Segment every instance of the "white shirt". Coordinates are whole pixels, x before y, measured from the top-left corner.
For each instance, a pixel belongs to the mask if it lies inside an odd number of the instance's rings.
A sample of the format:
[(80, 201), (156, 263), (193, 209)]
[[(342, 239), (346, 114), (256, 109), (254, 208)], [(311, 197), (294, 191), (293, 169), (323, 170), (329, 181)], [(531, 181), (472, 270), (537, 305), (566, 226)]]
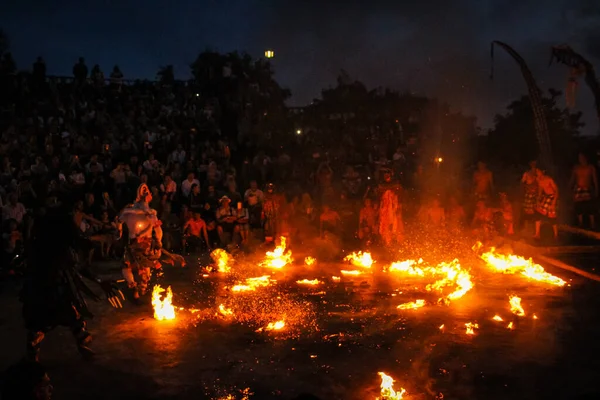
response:
[(199, 181), (197, 179), (193, 179), (191, 182), (187, 179), (182, 182), (181, 187), (182, 194), (186, 197), (189, 197), (189, 195), (191, 191), (192, 186), (195, 184), (199, 185)]
[(247, 202), (249, 206), (253, 206), (264, 201), (264, 194), (261, 190), (257, 189), (254, 191), (251, 189), (247, 189), (244, 195), (244, 198)]

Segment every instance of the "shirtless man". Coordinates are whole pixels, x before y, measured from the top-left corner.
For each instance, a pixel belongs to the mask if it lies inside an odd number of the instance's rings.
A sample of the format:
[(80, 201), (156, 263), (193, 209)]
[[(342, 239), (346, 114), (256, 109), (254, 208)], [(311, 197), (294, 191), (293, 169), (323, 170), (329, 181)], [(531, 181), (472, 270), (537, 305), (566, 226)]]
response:
[(500, 207), (498, 211), (502, 213), (503, 221), (506, 235), (513, 235), (514, 233), (513, 213), (513, 209), (512, 204), (508, 198), (507, 193), (502, 192), (500, 195)]
[(473, 175), (474, 193), (476, 201), (482, 200), (484, 201), (488, 201), (494, 189), (493, 176), (492, 172), (488, 169), (485, 163), (481, 161), (477, 163), (477, 169)]
[(434, 198), (429, 205), (424, 207), (422, 211), (421, 216), (422, 220), (425, 225), (434, 227), (439, 228), (445, 226), (445, 211), (443, 207), (441, 207), (440, 202), (438, 198)]
[(529, 161), (530, 169), (524, 172), (521, 181), (524, 189), (522, 211), (523, 209), (523, 215), (522, 219), (526, 227), (528, 222), (534, 219), (535, 213), (535, 208), (537, 201), (538, 193), (537, 170), (536, 161)]
[(326, 231), (334, 234), (338, 235), (341, 222), (341, 219), (339, 215), (336, 211), (330, 209), (329, 205), (323, 205), (323, 210), (320, 216), (320, 236), (323, 238)]
[(465, 223), (466, 215), (463, 207), (459, 204), (457, 199), (455, 196), (451, 196), (448, 203), (448, 207), (446, 211), (446, 216), (447, 224), (450, 229), (454, 231), (462, 229)]
[(208, 238), (207, 227), (205, 221), (201, 218), (199, 213), (193, 213), (193, 217), (185, 222), (185, 224), (183, 228), (184, 234), (183, 244), (185, 249), (190, 240), (198, 244), (202, 237), (206, 244), (209, 251), (211, 250), (210, 242)]
[(536, 207), (535, 239), (540, 239), (540, 231), (542, 222), (546, 222), (552, 225), (555, 240), (558, 236), (557, 215), (558, 187), (552, 178), (545, 174), (544, 170), (538, 169), (537, 174), (537, 179), (539, 187), (538, 199)]
[(490, 238), (494, 231), (493, 222), (493, 218), (494, 210), (486, 206), (485, 201), (479, 200), (476, 204), (475, 210), (471, 226), (473, 230), (473, 234), (480, 239), (486, 239)]
[(360, 210), (359, 217), (359, 221), (358, 238), (361, 240), (366, 239), (368, 242), (372, 236), (377, 230), (377, 211), (375, 207), (374, 207), (370, 198), (366, 198), (364, 201), (364, 207)]
[(575, 212), (577, 216), (579, 226), (583, 226), (583, 218), (586, 214), (589, 218), (590, 226), (593, 230), (595, 227), (595, 207), (594, 200), (598, 195), (598, 187), (596, 171), (595, 167), (588, 163), (587, 157), (583, 153), (579, 153), (579, 163), (573, 168), (570, 186), (574, 191), (574, 202)]

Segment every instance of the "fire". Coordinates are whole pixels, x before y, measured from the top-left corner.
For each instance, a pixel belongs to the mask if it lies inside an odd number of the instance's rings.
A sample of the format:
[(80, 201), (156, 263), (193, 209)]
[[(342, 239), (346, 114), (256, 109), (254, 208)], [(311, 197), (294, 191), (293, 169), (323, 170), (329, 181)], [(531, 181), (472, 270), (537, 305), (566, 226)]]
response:
[(361, 267), (366, 268), (371, 268), (374, 262), (369, 252), (362, 252), (358, 251), (360, 252), (355, 252), (350, 254), (344, 258), (344, 261), (349, 261), (352, 265)]
[(286, 251), (286, 238), (282, 236), (280, 239), (280, 243), (272, 252), (270, 251), (266, 252), (266, 259), (261, 264), (262, 266), (276, 269), (280, 269), (293, 261), (291, 251)]
[(514, 329), (513, 326), (513, 322), (510, 322), (507, 327), (507, 329), (511, 330)]
[(423, 265), (423, 260), (419, 259), (418, 261), (410, 260), (392, 263), (387, 271), (394, 272), (402, 272), (412, 276), (423, 277), (427, 275), (438, 276), (443, 276), (439, 280), (426, 286), (427, 291), (442, 291), (444, 287), (455, 285), (456, 289), (445, 297), (440, 299), (440, 301), (446, 300), (448, 301), (458, 299), (462, 297), (473, 288), (470, 273), (462, 268), (458, 260), (456, 259), (449, 263), (441, 263), (436, 267), (427, 266)]
[(316, 259), (312, 257), (306, 257), (304, 261), (305, 261), (305, 265), (310, 266), (314, 265), (316, 261)]
[(274, 322), (270, 322), (266, 327), (257, 329), (257, 332), (262, 332), (263, 330), (270, 331), (277, 331), (282, 330), (285, 326), (285, 321), (282, 320)]
[(224, 316), (231, 316), (233, 315), (233, 311), (231, 309), (225, 308), (226, 307), (222, 304), (220, 304), (218, 308), (220, 313)]
[(503, 320), (499, 315), (495, 315), (492, 319), (495, 321), (502, 322)]
[(479, 327), (477, 323), (473, 323), (470, 322), (466, 323), (465, 324), (466, 330), (466, 334), (470, 335), (474, 335), (475, 333), (474, 329), (479, 329)]
[(424, 260), (420, 259), (418, 261), (412, 260), (408, 260), (399, 262), (395, 262), (390, 265), (389, 271), (399, 271), (407, 273), (410, 275), (421, 276), (425, 276), (425, 270), (418, 267), (414, 267), (415, 264), (422, 264)]
[(337, 276), (332, 276), (332, 280), (335, 282), (340, 282), (341, 278)]
[(317, 279), (310, 280), (306, 279), (304, 279), (296, 282), (297, 284), (304, 285), (309, 285), (313, 286), (321, 284), (322, 282)]
[(173, 295), (170, 285), (166, 290), (166, 295), (165, 295), (163, 300), (161, 300), (161, 293), (165, 292), (165, 290), (159, 285), (155, 285), (153, 289), (152, 298), (152, 303), (154, 310), (154, 318), (161, 321), (164, 320), (171, 320), (175, 319), (175, 309), (172, 303)]
[(227, 273), (231, 272), (230, 266), (232, 259), (231, 255), (224, 250), (217, 247), (210, 255), (211, 257), (217, 265), (218, 271), (222, 273)]
[(535, 320), (539, 319), (538, 318), (536, 314), (533, 314), (533, 319)]
[[(398, 391), (394, 390), (393, 385), (395, 381), (392, 377), (383, 372), (378, 372), (378, 374), (381, 378), (381, 390), (380, 395), (382, 396), (381, 400), (401, 400), (406, 392), (406, 391), (403, 387)], [(378, 397), (377, 400), (380, 400)]]
[(362, 274), (362, 272), (357, 270), (340, 270), (341, 274), (347, 276), (357, 276)]
[(521, 298), (516, 296), (510, 296), (509, 301), (511, 308), (511, 312), (516, 315), (519, 316), (525, 316), (525, 312), (521, 305)]
[(421, 299), (419, 299), (413, 302), (410, 302), (398, 305), (397, 308), (405, 310), (406, 309), (417, 309), (425, 306), (425, 300)]
[[(518, 273), (532, 280), (538, 281), (558, 286), (563, 286), (567, 283), (562, 279), (546, 272), (542, 266), (533, 262), (532, 258), (526, 259), (523, 257), (511, 254), (507, 255), (499, 254), (495, 252), (495, 248), (491, 248), (490, 251), (481, 254), (480, 257), (491, 267), (496, 271), (506, 274), (514, 274)], [(477, 249), (482, 246), (479, 242), (473, 249)]]
[(445, 324), (443, 324), (439, 326), (439, 330), (442, 330), (442, 332), (445, 328)]
[[(247, 388), (239, 391), (242, 396), (239, 400), (249, 400), (250, 396), (254, 394), (250, 392), (250, 388)], [(235, 400), (238, 398), (232, 394), (228, 394), (228, 395), (224, 397), (220, 397), (220, 398), (216, 400)]]
[(248, 278), (245, 280), (245, 284), (238, 284), (232, 287), (232, 292), (236, 292), (255, 291), (258, 287), (268, 286), (270, 282), (270, 276), (266, 275), (264, 276), (252, 278)]

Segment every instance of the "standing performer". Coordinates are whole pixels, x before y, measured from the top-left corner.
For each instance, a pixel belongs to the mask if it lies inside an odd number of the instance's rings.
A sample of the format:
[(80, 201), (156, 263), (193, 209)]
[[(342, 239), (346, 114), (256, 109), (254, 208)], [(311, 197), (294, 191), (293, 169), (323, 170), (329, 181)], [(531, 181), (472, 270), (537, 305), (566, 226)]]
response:
[(383, 181), (378, 186), (376, 191), (379, 202), (379, 234), (384, 244), (389, 246), (394, 242), (401, 242), (403, 235), (403, 226), (401, 197), (401, 184), (392, 180), (393, 173), (391, 169), (385, 167), (380, 169), (383, 173)]
[(540, 239), (541, 222), (546, 222), (552, 225), (555, 240), (558, 238), (557, 213), (558, 187), (552, 178), (544, 173), (542, 169), (537, 169), (537, 179), (539, 187), (538, 201), (536, 207), (536, 213), (535, 232), (534, 239)]
[(113, 307), (120, 308), (123, 295), (112, 281), (103, 281), (92, 275), (88, 269), (79, 269), (81, 265), (76, 252), (71, 246), (78, 238), (68, 214), (61, 214), (57, 212), (43, 216), (36, 222), (26, 278), (21, 293), (21, 300), (23, 304), (23, 315), (27, 332), (27, 357), (33, 361), (38, 361), (40, 347), (46, 333), (58, 326), (64, 326), (70, 329), (75, 338), (79, 352), (86, 358), (92, 357), (95, 353), (89, 348), (92, 338), (86, 327), (85, 317), (93, 317), (86, 304), (84, 294), (96, 301), (100, 298), (84, 283), (83, 276), (99, 284)]
[(493, 192), (494, 185), (493, 180), (493, 176), (492, 172), (488, 169), (485, 163), (481, 161), (477, 163), (477, 169), (473, 175), (474, 190), (475, 200), (477, 201), (482, 200), (488, 202)]
[(584, 215), (589, 217), (590, 228), (595, 229), (595, 205), (594, 200), (598, 195), (598, 187), (596, 171), (595, 167), (588, 163), (587, 157), (583, 153), (579, 153), (579, 163), (573, 168), (570, 185), (573, 189), (575, 213), (577, 215), (579, 227), (583, 226), (583, 219)]
[(521, 181), (524, 190), (522, 210), (523, 212), (522, 220), (525, 225), (530, 221), (534, 219), (536, 202), (537, 202), (538, 193), (537, 170), (536, 161), (529, 161), (530, 169), (524, 172)]
[(262, 213), (262, 221), (264, 229), (265, 241), (268, 242), (272, 242), (277, 235), (279, 230), (279, 225), (280, 197), (275, 192), (275, 187), (273, 183), (269, 183), (266, 187), (266, 192), (264, 197)]
[[(170, 257), (171, 264), (175, 260), (183, 265), (185, 264), (181, 256), (171, 254), (162, 248), (162, 240), (163, 234), (160, 221), (157, 216), (157, 212), (149, 206), (152, 196), (146, 184), (141, 184), (138, 189), (135, 203), (127, 206), (121, 211), (119, 218), (121, 225), (125, 224), (128, 230), (129, 243), (125, 249), (122, 273), (129, 287), (133, 292), (133, 296), (136, 300), (146, 293), (151, 274), (152, 268), (160, 270), (161, 266), (160, 259), (162, 255)], [(134, 279), (136, 274), (139, 280)]]

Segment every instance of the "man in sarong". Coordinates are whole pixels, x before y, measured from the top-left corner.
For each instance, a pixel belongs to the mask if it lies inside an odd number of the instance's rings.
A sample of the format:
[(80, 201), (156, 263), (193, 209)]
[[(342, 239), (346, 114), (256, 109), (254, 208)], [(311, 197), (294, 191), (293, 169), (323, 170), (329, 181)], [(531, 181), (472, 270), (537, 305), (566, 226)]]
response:
[(535, 208), (537, 201), (538, 193), (537, 170), (536, 160), (529, 163), (530, 169), (524, 172), (521, 181), (523, 188), (523, 199), (522, 210), (523, 214), (521, 219), (526, 227), (529, 221), (534, 220), (535, 212)]
[(537, 169), (537, 178), (539, 189), (537, 204), (536, 206), (535, 239), (540, 239), (540, 231), (542, 222), (552, 225), (555, 240), (558, 238), (557, 214), (558, 188), (553, 179), (545, 173), (542, 169)]
[(393, 175), (392, 170), (388, 168), (382, 168), (383, 176), (383, 180), (378, 186), (376, 191), (379, 202), (379, 234), (384, 244), (388, 246), (396, 242), (401, 242), (403, 235), (403, 226), (401, 197), (401, 185), (392, 179)]
[(595, 219), (596, 207), (595, 200), (598, 195), (598, 187), (596, 171), (595, 167), (589, 163), (586, 156), (580, 152), (578, 164), (574, 166), (571, 179), (571, 186), (573, 189), (573, 195), (575, 214), (577, 215), (579, 227), (583, 226), (583, 220), (584, 216), (588, 216), (591, 230), (595, 228)]

